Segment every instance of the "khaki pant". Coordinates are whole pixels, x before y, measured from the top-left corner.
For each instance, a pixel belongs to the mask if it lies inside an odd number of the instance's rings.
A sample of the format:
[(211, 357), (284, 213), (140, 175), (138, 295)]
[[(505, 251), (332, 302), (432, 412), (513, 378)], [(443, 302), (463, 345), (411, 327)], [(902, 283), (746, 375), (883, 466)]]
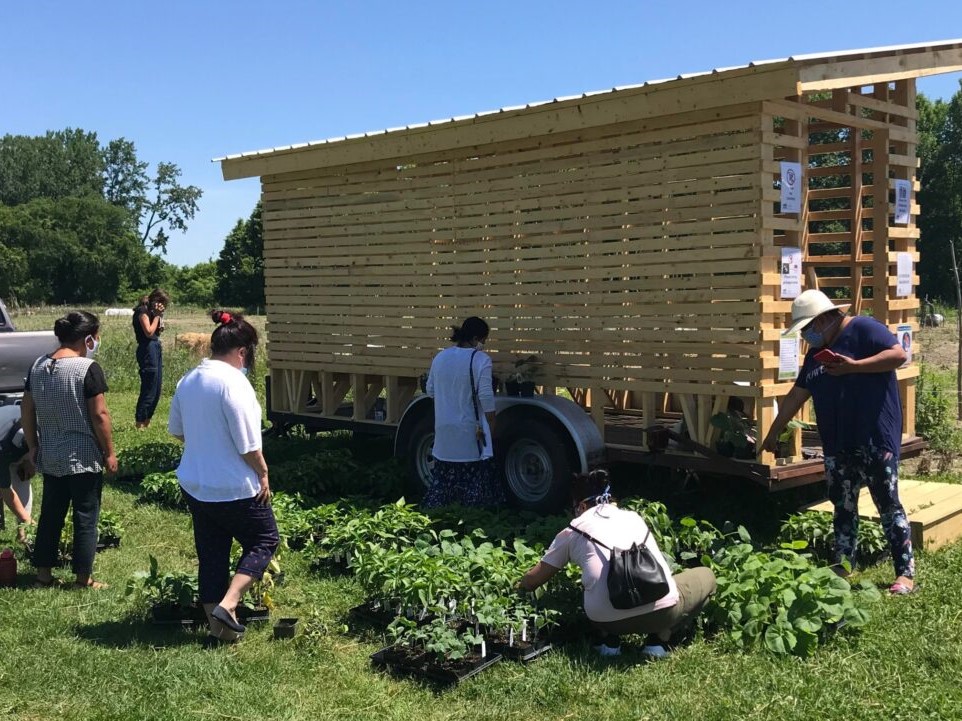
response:
[(704, 607), (708, 600), (716, 592), (716, 580), (712, 570), (703, 567), (686, 570), (674, 576), (679, 595), (678, 601), (674, 606), (612, 622), (592, 622), (595, 627), (608, 634), (617, 636), (627, 634), (654, 634), (664, 641), (668, 640), (675, 631), (682, 629), (691, 624)]

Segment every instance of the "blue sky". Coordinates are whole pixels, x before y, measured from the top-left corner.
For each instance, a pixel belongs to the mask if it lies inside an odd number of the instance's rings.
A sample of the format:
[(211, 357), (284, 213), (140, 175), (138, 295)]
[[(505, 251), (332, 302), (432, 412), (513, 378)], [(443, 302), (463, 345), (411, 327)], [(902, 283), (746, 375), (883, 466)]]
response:
[[(962, 1), (852, 2), (653, 2), (488, 1), (483, 3), (445, 2), (258, 2), (210, 0), (153, 2), (9, 0), (3, 4), (0, 40), (4, 78), (0, 106), (0, 133), (38, 134), (67, 126), (96, 131), (103, 142), (121, 135), (135, 142), (142, 160), (177, 162), (185, 180), (204, 189), (200, 212), (185, 235), (173, 234), (168, 259), (187, 265), (216, 256), (236, 219), (248, 216), (260, 192), (257, 179), (225, 182), (212, 158), (234, 153), (386, 128), (788, 55), (949, 39), (962, 36)], [(930, 96), (949, 98), (959, 87), (960, 73), (920, 80), (920, 89)]]

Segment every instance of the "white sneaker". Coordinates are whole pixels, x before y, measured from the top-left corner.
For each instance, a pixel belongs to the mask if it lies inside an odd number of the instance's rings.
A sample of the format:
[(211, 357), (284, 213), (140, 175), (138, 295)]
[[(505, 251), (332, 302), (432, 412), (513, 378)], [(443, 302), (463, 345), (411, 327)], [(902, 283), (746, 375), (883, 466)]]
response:
[(599, 645), (593, 647), (602, 657), (612, 657), (621, 655), (621, 646), (613, 647), (603, 644)]

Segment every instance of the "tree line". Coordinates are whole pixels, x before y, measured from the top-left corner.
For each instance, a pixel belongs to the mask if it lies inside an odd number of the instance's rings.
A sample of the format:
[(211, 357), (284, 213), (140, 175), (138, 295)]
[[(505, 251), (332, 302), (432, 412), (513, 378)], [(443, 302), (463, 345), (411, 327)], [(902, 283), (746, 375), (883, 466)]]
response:
[(19, 304), (73, 304), (130, 302), (154, 286), (166, 287), (178, 303), (206, 305), (220, 303), (245, 307), (263, 305), (262, 236), (259, 207), (247, 220), (239, 220), (225, 241), (219, 258), (192, 266), (175, 266), (164, 259), (172, 233), (185, 231), (199, 209), (202, 189), (181, 183), (178, 165), (162, 161), (153, 168), (138, 158), (134, 142), (121, 137), (102, 144), (94, 132), (69, 128), (35, 136), (5, 134), (0, 139), (0, 297)]
[[(202, 190), (179, 182), (180, 170), (174, 163), (159, 162), (153, 170), (137, 157), (134, 143), (122, 137), (102, 144), (93, 132), (68, 128), (38, 136), (6, 135), (0, 138), (0, 297), (24, 304), (69, 304), (129, 302), (154, 286), (166, 287), (177, 303), (209, 306), (216, 303), (249, 308), (264, 306), (263, 230), (259, 203), (247, 219), (240, 219), (226, 237), (218, 258), (192, 266), (177, 267), (164, 259), (171, 233), (185, 230), (198, 211)], [(920, 93), (917, 99), (921, 190), (919, 296), (949, 302), (955, 298), (952, 255), (962, 252), (962, 87), (949, 101), (931, 100)]]

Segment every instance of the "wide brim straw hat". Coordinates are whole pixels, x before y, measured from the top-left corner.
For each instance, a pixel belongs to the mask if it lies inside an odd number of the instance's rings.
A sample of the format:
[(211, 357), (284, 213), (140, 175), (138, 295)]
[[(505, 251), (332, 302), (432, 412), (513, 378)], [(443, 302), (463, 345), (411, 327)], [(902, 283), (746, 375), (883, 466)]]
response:
[(810, 289), (803, 292), (792, 302), (792, 323), (781, 335), (786, 335), (796, 332), (821, 314), (835, 310), (845, 311), (850, 308), (851, 304), (834, 304), (822, 291)]

